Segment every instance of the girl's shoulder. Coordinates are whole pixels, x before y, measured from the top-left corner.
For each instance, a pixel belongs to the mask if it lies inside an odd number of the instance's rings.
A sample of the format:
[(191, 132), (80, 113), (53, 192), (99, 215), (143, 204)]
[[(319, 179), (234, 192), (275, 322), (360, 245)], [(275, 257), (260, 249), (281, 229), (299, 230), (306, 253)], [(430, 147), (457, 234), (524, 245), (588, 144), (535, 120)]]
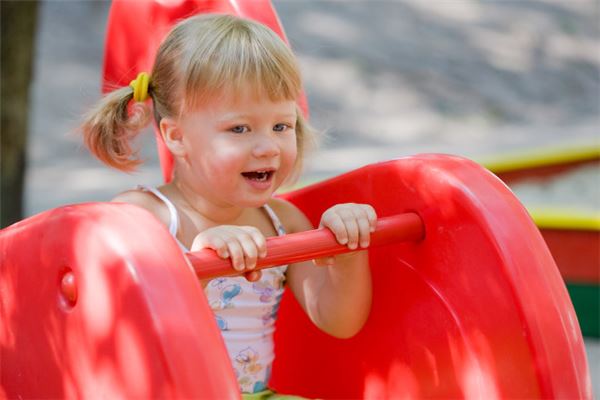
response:
[(290, 202), (279, 198), (273, 198), (268, 201), (268, 205), (280, 219), (287, 233), (300, 232), (313, 229), (313, 226), (305, 215), (300, 209)]
[(131, 204), (139, 206), (149, 211), (165, 225), (169, 226), (170, 220), (170, 215), (167, 207), (163, 201), (150, 192), (139, 188), (125, 191), (119, 194), (110, 201), (113, 202), (118, 202)]

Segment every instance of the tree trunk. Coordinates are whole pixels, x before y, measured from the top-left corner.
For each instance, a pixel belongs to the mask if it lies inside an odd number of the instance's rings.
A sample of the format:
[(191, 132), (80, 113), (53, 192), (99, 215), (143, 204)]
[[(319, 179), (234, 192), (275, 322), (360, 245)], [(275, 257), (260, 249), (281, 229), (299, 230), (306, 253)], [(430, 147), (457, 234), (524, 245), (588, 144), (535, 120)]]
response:
[(38, 3), (37, 1), (10, 1), (0, 0), (1, 32), (1, 71), (0, 94), (1, 124), (0, 128), (1, 144), (1, 176), (0, 223), (2, 227), (12, 224), (23, 217), (23, 194), (26, 160), (26, 150), (27, 142), (29, 86), (32, 73), (32, 66)]

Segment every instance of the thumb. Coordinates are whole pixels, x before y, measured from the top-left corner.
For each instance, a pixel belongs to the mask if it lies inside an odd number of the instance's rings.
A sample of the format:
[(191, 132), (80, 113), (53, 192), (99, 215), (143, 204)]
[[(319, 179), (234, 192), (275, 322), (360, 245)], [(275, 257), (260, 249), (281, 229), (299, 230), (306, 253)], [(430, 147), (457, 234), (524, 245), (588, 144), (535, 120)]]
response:
[(262, 271), (258, 270), (259, 271), (251, 271), (244, 273), (245, 278), (250, 282), (254, 282), (260, 280), (262, 276)]

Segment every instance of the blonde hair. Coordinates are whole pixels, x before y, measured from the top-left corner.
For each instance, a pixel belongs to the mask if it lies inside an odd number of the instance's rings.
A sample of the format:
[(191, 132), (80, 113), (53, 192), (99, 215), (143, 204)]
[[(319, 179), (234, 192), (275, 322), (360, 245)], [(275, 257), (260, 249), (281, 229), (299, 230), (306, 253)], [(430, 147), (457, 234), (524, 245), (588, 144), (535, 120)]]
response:
[[(271, 30), (259, 23), (228, 15), (203, 15), (185, 19), (174, 27), (159, 48), (151, 76), (149, 94), (153, 101), (155, 121), (158, 125), (162, 117), (177, 117), (204, 104), (211, 99), (227, 91), (240, 91), (249, 86), (256, 95), (267, 95), (271, 101), (298, 100), (302, 89), (301, 76), (296, 58), (286, 44)], [(142, 102), (130, 105), (133, 95), (132, 87), (124, 87), (107, 94), (84, 118), (82, 129), (85, 144), (95, 156), (109, 166), (125, 171), (131, 171), (141, 163), (131, 145), (131, 139), (148, 124), (151, 117), (150, 107)], [(314, 144), (314, 133), (298, 109), (296, 129), (298, 154), (293, 174), (294, 178), (299, 173), (305, 151)]]

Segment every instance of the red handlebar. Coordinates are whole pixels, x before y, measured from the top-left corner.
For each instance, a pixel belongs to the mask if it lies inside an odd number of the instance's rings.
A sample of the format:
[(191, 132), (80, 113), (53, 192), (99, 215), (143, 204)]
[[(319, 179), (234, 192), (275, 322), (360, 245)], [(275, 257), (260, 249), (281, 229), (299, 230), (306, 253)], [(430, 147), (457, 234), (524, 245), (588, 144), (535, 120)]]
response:
[[(338, 244), (332, 232), (326, 228), (312, 230), (275, 237), (267, 238), (267, 257), (257, 260), (256, 269), (261, 269), (345, 253), (362, 250), (362, 249), (351, 250), (346, 246)], [(415, 213), (407, 213), (379, 219), (375, 230), (371, 235), (370, 248), (403, 241), (416, 241), (424, 238), (424, 227), (421, 218)], [(234, 270), (229, 259), (222, 259), (211, 249), (203, 249), (203, 250), (186, 254), (197, 276), (201, 279), (214, 278), (219, 276), (240, 275), (239, 271)]]

